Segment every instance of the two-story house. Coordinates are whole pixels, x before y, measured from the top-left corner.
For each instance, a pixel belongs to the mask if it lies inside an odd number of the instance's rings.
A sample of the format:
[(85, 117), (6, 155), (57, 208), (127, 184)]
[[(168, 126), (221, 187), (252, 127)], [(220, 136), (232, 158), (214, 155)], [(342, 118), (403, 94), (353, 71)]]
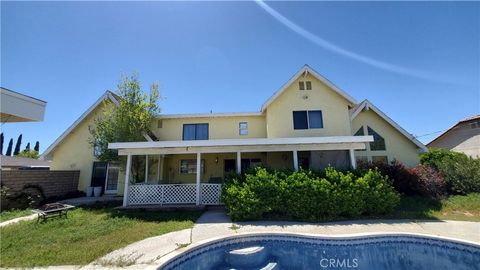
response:
[[(126, 164), (97, 162), (89, 141), (89, 129), (103, 109), (106, 99), (112, 107), (118, 104), (118, 96), (108, 91), (92, 106), (45, 151), (43, 158), (52, 159), (51, 169), (81, 170), (79, 191), (89, 186), (103, 186), (105, 193), (124, 194), (124, 205), (163, 204), (219, 204), (223, 178), (230, 170), (239, 173), (248, 168), (262, 164), (272, 168), (297, 170), (301, 168), (316, 170), (329, 166), (341, 168), (355, 167), (357, 160), (390, 162), (395, 159), (411, 166), (417, 165), (419, 152), (426, 151), (426, 147), (366, 99), (360, 103), (305, 64), (287, 83), (265, 102), (259, 112), (159, 115), (151, 125), (151, 136), (145, 134), (145, 142), (110, 143), (109, 148), (118, 150), (119, 156), (126, 156)], [(131, 174), (132, 159), (144, 167), (141, 173)]]

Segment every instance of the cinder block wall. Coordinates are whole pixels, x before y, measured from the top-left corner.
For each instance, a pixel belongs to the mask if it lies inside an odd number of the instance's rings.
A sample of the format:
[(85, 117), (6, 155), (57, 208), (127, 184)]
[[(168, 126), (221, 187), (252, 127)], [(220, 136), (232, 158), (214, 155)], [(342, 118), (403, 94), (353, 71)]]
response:
[(0, 171), (0, 182), (2, 186), (9, 188), (9, 193), (14, 194), (20, 192), (25, 185), (37, 185), (41, 187), (46, 197), (59, 196), (67, 195), (67, 193), (77, 191), (80, 171), (59, 171), (37, 170), (19, 170), (15, 171)]

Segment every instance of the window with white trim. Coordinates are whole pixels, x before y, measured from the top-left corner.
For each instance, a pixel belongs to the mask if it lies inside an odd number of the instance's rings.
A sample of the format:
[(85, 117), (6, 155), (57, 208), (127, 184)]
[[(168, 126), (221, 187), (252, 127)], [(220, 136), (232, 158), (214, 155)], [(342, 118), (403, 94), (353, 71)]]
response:
[[(197, 164), (197, 160), (195, 159), (188, 159), (186, 160), (180, 160), (180, 174), (196, 174)], [(201, 163), (201, 173), (204, 173), (204, 161), (202, 158)]]
[(305, 90), (305, 83), (303, 81), (299, 81), (299, 90)]
[(248, 135), (248, 122), (240, 122), (239, 125), (239, 135)]
[(323, 128), (323, 120), (322, 111), (320, 110), (313, 110), (311, 111), (293, 111), (293, 122), (294, 128), (295, 130), (306, 129), (312, 129)]

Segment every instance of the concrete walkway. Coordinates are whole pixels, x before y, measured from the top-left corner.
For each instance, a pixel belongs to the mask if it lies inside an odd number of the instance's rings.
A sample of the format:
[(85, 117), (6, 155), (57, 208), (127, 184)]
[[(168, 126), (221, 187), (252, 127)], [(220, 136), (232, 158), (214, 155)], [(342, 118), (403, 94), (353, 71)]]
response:
[(182, 250), (190, 244), (208, 239), (234, 235), (239, 233), (262, 232), (280, 232), (317, 234), (324, 235), (340, 235), (362, 233), (389, 233), (396, 232), (425, 234), (460, 239), (480, 243), (480, 222), (448, 221), (434, 221), (390, 220), (364, 220), (324, 223), (280, 222), (275, 221), (269, 222), (264, 221), (232, 223), (224, 211), (207, 211), (198, 219), (193, 228), (145, 239), (113, 252), (105, 256), (93, 263), (81, 269), (110, 269), (116, 266), (124, 266), (128, 269), (156, 269), (161, 259), (165, 256)]
[(36, 218), (37, 218), (37, 214), (31, 214), (31, 215), (20, 217), (5, 221), (0, 223), (0, 227), (2, 227), (13, 224), (23, 221), (27, 221), (32, 220)]

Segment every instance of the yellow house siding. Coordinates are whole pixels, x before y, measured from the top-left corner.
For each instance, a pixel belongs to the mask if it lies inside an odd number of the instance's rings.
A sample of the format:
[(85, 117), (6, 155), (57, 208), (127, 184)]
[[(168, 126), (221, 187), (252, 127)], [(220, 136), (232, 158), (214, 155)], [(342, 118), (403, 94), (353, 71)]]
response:
[(373, 111), (370, 110), (360, 112), (356, 118), (352, 122), (352, 135), (362, 126), (364, 126), (364, 134), (367, 135), (367, 126), (369, 126), (381, 136), (385, 139), (386, 151), (370, 151), (369, 145), (367, 145), (367, 151), (354, 151), (357, 158), (366, 156), (371, 161), (372, 156), (387, 156), (390, 163), (394, 159), (401, 161), (407, 166), (414, 166), (419, 163), (418, 148), (412, 141), (407, 138)]
[[(222, 117), (183, 118), (172, 118), (156, 119), (152, 125), (152, 132), (156, 135), (159, 140), (182, 140), (183, 130), (183, 124), (208, 123), (209, 125), (209, 139), (223, 139), (246, 138), (266, 138), (266, 130), (265, 117), (261, 115), (259, 116), (244, 116)], [(239, 122), (248, 122), (248, 135), (239, 135)], [(161, 128), (158, 128), (158, 119), (162, 122)]]
[(51, 170), (80, 170), (79, 184), (78, 189), (84, 191), (86, 187), (90, 186), (93, 163), (95, 160), (93, 153), (93, 149), (89, 142), (90, 136), (89, 126), (94, 126), (94, 119), (104, 110), (105, 106), (102, 104), (93, 111), (71, 132), (64, 139), (53, 151), (53, 154), (51, 166)]
[[(306, 77), (302, 76), (293, 83), (267, 107), (266, 112), (267, 136), (271, 138), (286, 137), (330, 136), (346, 136), (351, 135), (351, 131), (348, 107), (348, 101), (323, 83), (311, 75), (307, 75)], [(293, 111), (301, 111), (304, 110), (322, 110), (323, 124), (324, 128), (318, 129), (294, 130), (293, 125)], [(299, 90), (298, 81), (311, 81), (312, 85), (312, 90)]]

